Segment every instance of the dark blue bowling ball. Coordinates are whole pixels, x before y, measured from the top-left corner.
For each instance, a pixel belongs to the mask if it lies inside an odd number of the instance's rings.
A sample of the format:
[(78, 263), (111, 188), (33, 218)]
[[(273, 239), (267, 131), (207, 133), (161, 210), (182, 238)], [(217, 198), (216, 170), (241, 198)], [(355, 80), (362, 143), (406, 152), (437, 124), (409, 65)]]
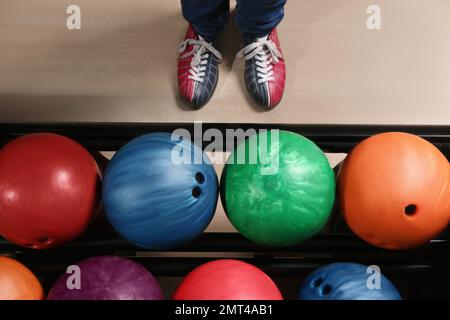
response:
[(218, 181), (216, 173), (208, 158), (201, 149), (188, 140), (166, 133), (152, 133), (137, 138), (128, 143), (117, 152), (109, 164), (105, 173), (103, 184), (103, 199), (105, 211), (109, 221), (120, 235), (137, 246), (156, 250), (173, 248), (193, 239), (202, 233), (209, 224), (215, 212), (218, 196)]
[[(374, 275), (372, 271), (368, 273), (368, 267), (360, 264), (352, 263), (334, 263), (322, 267), (316, 270), (306, 278), (300, 289), (298, 298), (301, 300), (401, 300), (401, 296), (395, 286), (385, 277), (379, 273), (379, 288), (373, 288), (372, 285), (375, 284), (370, 277)], [(368, 280), (371, 285), (368, 287)]]

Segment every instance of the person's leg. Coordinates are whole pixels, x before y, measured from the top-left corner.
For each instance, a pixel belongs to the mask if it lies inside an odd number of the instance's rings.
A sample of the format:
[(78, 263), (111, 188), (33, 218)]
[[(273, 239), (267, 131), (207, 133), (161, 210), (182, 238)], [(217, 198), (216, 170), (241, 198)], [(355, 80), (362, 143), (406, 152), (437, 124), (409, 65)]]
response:
[(228, 20), (230, 7), (229, 0), (181, 0), (182, 12), (184, 17), (193, 27), (199, 35), (209, 42), (213, 41), (217, 33), (224, 28)]
[(242, 33), (254, 37), (260, 37), (267, 36), (282, 20), (284, 16), (284, 7), (287, 1), (288, 0), (238, 0), (236, 12), (236, 24)]
[(245, 57), (246, 62), (245, 75), (245, 81), (247, 89), (254, 100), (266, 108), (271, 109), (277, 106), (280, 102), (284, 92), (286, 76), (286, 68), (276, 27), (280, 23), (284, 16), (284, 6), (287, 0), (238, 0), (238, 4), (236, 12), (236, 23), (242, 34), (245, 46), (237, 56)]

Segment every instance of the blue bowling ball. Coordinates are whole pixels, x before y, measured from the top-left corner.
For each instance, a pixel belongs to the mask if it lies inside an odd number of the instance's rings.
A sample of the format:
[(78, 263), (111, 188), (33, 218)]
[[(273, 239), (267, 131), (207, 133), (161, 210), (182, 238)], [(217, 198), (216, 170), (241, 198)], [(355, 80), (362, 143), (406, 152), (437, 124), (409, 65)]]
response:
[(138, 246), (153, 250), (170, 249), (193, 239), (202, 233), (209, 224), (215, 212), (218, 196), (218, 181), (216, 173), (205, 153), (198, 147), (186, 139), (166, 133), (152, 133), (134, 139), (121, 148), (115, 155), (109, 164), (104, 175), (103, 188), (103, 200), (105, 211), (109, 221), (119, 234), (130, 242)]
[[(316, 270), (306, 278), (300, 289), (298, 298), (301, 300), (401, 300), (401, 296), (395, 286), (385, 277), (378, 272), (379, 280), (378, 285), (372, 281), (374, 275), (373, 271), (368, 271), (368, 267), (360, 264), (352, 263), (334, 263), (322, 267)], [(373, 287), (374, 283), (377, 286)]]

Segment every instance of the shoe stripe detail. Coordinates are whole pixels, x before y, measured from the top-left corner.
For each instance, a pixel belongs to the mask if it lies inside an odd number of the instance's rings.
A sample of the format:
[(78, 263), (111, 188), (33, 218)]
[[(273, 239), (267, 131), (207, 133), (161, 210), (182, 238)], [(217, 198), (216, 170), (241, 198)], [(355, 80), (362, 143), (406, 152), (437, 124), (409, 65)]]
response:
[(271, 107), (271, 102), (269, 90), (269, 85), (267, 81), (265, 84), (266, 93), (267, 101), (267, 106)]

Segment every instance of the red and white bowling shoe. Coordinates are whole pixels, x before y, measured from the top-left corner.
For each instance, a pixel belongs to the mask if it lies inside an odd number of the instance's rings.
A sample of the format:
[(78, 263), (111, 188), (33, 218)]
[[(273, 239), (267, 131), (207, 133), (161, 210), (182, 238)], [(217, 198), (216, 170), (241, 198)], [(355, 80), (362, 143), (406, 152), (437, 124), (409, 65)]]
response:
[(286, 65), (282, 53), (280, 43), (276, 29), (273, 29), (271, 33), (266, 37), (253, 39), (244, 36), (244, 43), (245, 47), (238, 53), (238, 57), (245, 57), (246, 62), (245, 75), (245, 81), (247, 89), (251, 96), (260, 104), (266, 108), (271, 109), (276, 107), (280, 102), (284, 92), (286, 77)]
[(187, 104), (195, 108), (201, 108), (210, 100), (215, 90), (218, 80), (219, 71), (218, 66), (222, 58), (220, 52), (215, 49), (213, 44), (204, 40), (194, 29), (190, 24), (185, 39), (180, 45), (178, 49), (180, 56), (178, 64), (178, 85), (180, 94)]

